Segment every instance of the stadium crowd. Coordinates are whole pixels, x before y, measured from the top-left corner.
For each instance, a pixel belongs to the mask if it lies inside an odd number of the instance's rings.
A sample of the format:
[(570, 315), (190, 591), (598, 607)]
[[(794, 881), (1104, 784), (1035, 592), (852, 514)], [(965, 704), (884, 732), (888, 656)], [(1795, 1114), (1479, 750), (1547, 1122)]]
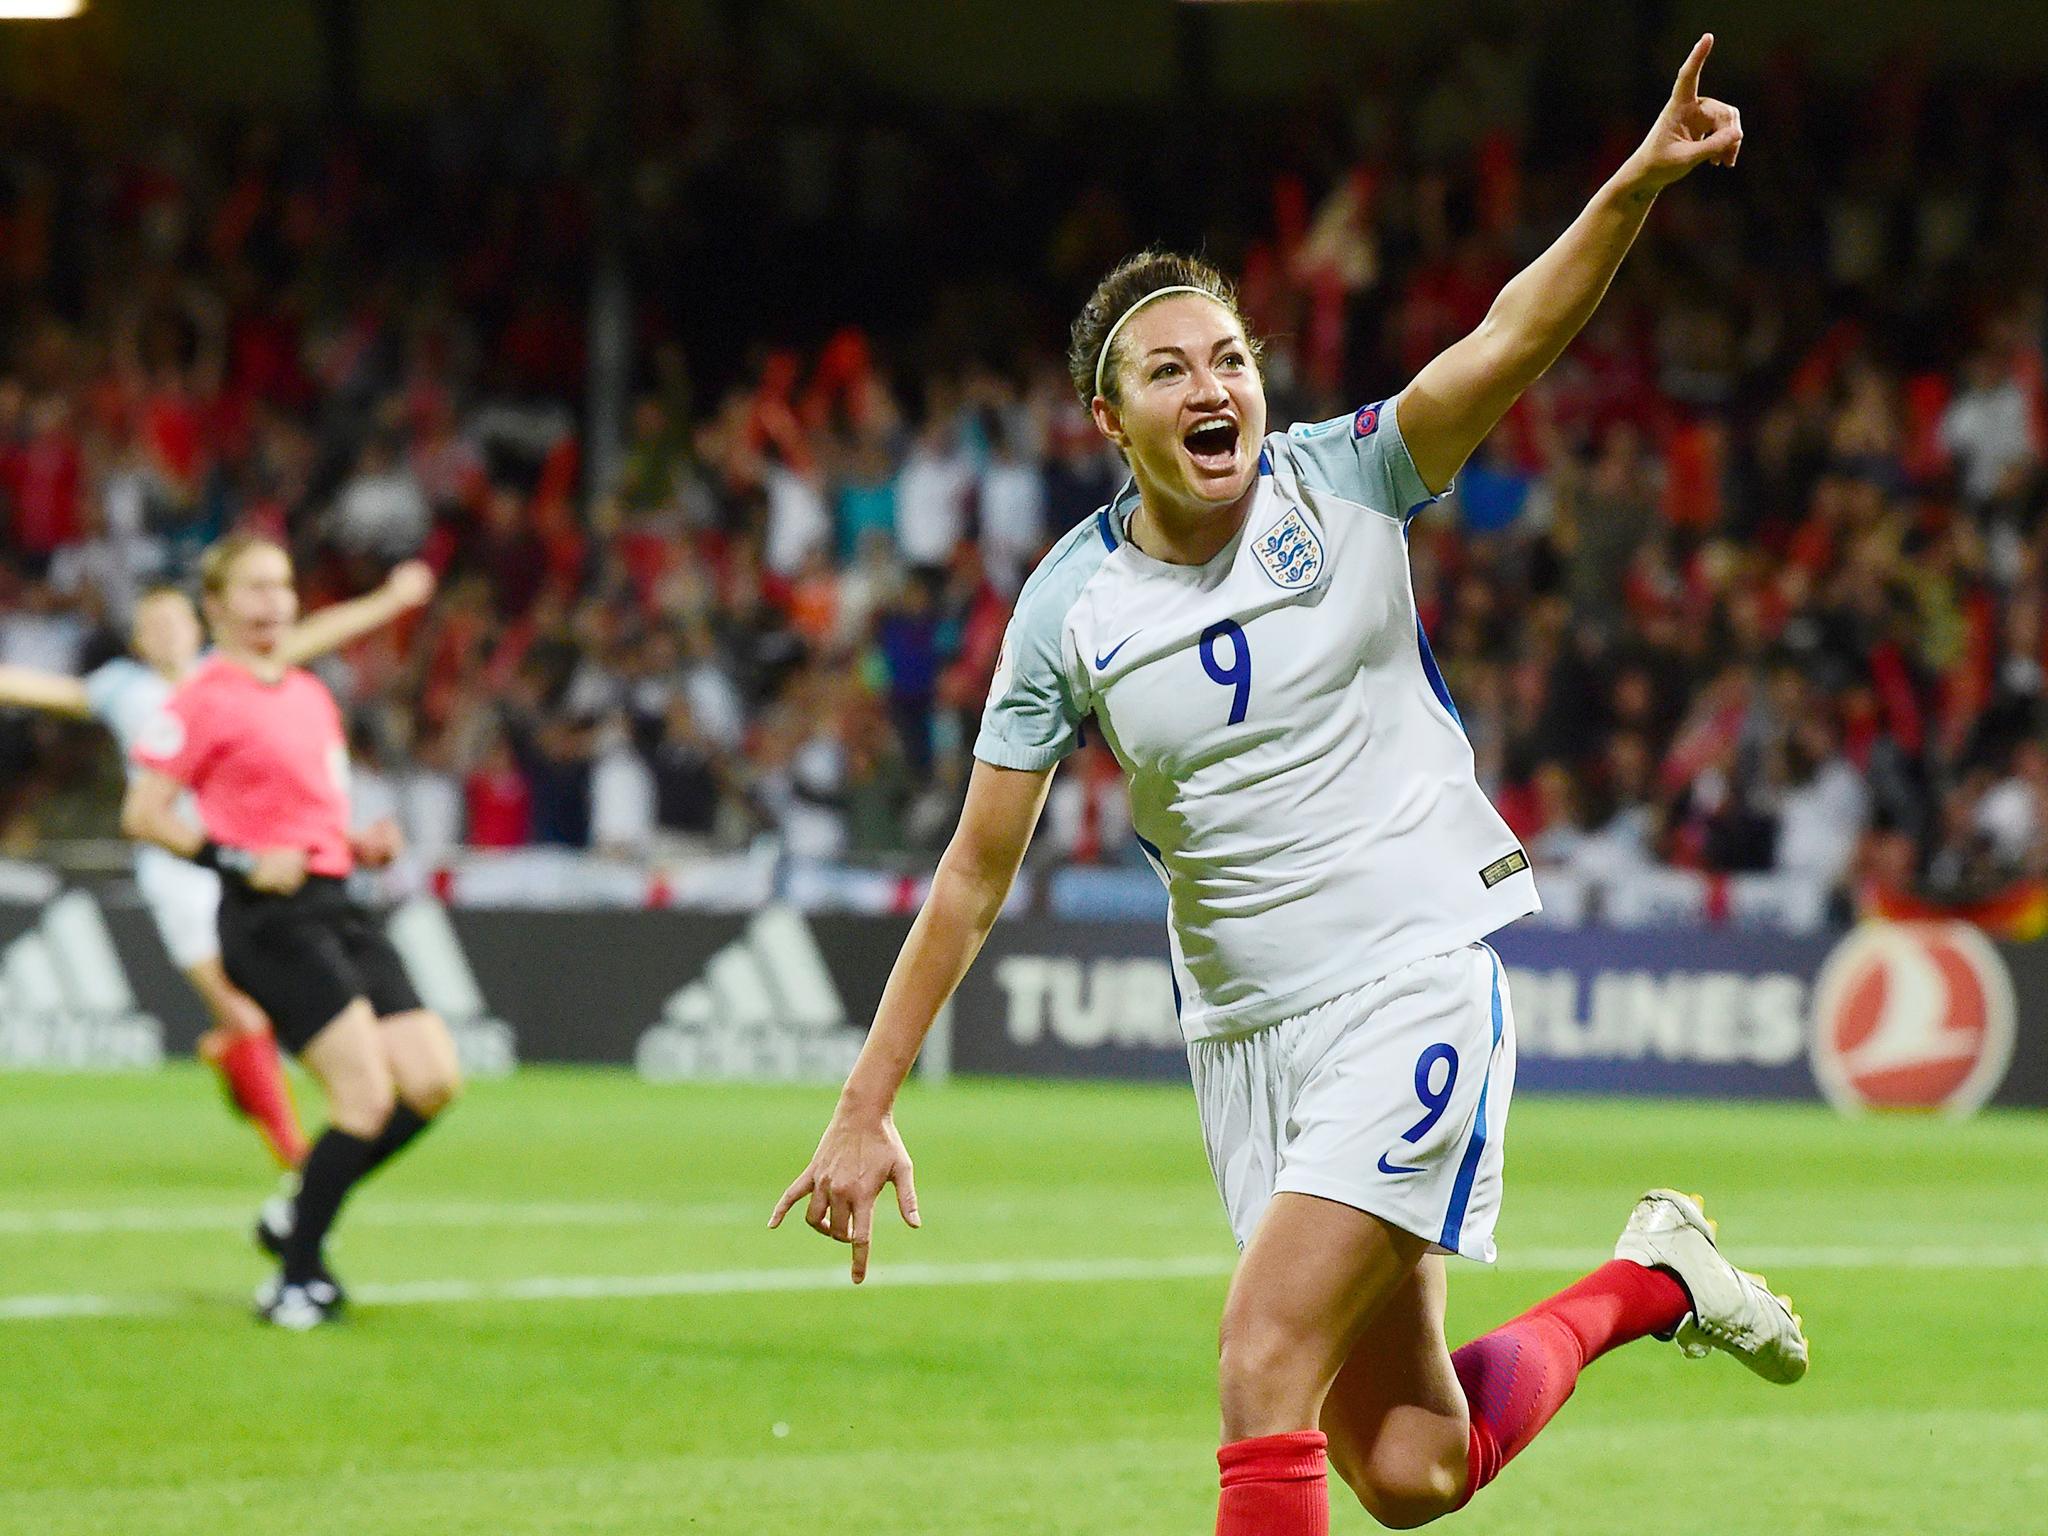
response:
[[(1201, 226), (1187, 229), (1185, 164), (1118, 177), (1086, 126), (955, 118), (909, 127), (841, 93), (794, 117), (749, 96), (744, 73), (677, 64), (634, 161), (637, 395), (617, 473), (591, 486), (582, 449), (585, 277), (595, 209), (571, 128), (538, 88), (356, 133), (154, 116), (131, 132), (19, 116), (1, 126), (0, 661), (78, 671), (115, 646), (135, 596), (231, 526), (288, 538), (312, 603), (363, 589), (395, 560), (423, 553), (442, 577), (430, 612), (351, 651), (329, 674), (352, 717), (363, 808), (397, 810), (420, 849), (561, 844), (655, 858), (777, 834), (798, 855), (888, 861), (929, 856), (948, 832), (1009, 606), (1038, 552), (1106, 499), (1121, 478), (1059, 364), (1068, 301), (1136, 243), (1198, 239), (1235, 271), (1262, 334), (1274, 425), (1334, 415), (1389, 393), (1462, 332), (1623, 152), (1596, 93), (1531, 92), (1538, 58), (1493, 41), (1359, 93), (1357, 103), (1274, 115), (1260, 163), (1206, 167)], [(1739, 86), (1753, 154), (1671, 190), (1587, 335), (1520, 406), (1410, 538), (1416, 593), (1489, 789), (1540, 863), (1609, 875), (1652, 861), (1719, 871), (1777, 870), (1964, 903), (2048, 873), (2048, 534), (2042, 531), (2048, 119), (2026, 93), (1897, 61), (1876, 93), (1840, 93), (1787, 57)], [(115, 765), (89, 733), (16, 719), (0, 727), (0, 810), (9, 847), (112, 829)], [(1133, 859), (1110, 758), (1094, 746), (1056, 782), (1045, 855), (1080, 862)]]

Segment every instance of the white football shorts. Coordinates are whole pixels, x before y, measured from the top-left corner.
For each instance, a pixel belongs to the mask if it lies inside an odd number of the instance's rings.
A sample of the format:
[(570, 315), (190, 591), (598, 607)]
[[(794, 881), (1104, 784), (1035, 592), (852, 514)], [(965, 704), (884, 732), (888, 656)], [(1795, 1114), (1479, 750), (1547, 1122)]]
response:
[(153, 846), (136, 849), (135, 878), (171, 960), (181, 971), (219, 957), (220, 949), (217, 917), (220, 899), (219, 878), (215, 873)]
[(1515, 1068), (1513, 1022), (1503, 970), (1490, 947), (1478, 942), (1407, 965), (1305, 1013), (1241, 1036), (1195, 1041), (1187, 1047), (1208, 1156), (1238, 1245), (1242, 1250), (1275, 1193), (1295, 1192), (1346, 1204), (1429, 1240), (1435, 1250), (1491, 1263), (1501, 1198), (1505, 1132)]

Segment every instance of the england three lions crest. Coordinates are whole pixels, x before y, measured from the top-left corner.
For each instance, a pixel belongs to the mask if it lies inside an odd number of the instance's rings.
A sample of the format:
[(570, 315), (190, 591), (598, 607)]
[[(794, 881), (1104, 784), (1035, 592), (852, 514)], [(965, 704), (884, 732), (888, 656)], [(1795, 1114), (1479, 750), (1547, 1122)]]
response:
[(1320, 537), (1298, 510), (1290, 510), (1285, 517), (1256, 538), (1256, 553), (1266, 573), (1283, 589), (1295, 590), (1310, 586), (1323, 568), (1324, 552)]

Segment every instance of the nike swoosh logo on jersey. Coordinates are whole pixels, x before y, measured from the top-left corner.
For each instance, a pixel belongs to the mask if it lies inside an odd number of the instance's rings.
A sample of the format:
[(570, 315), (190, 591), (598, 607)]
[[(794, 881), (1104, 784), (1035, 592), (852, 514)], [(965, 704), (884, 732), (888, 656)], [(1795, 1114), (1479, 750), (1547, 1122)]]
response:
[(1391, 1164), (1386, 1153), (1382, 1153), (1378, 1163), (1378, 1168), (1380, 1172), (1391, 1175), (1404, 1174), (1422, 1171), (1420, 1166), (1410, 1166)]
[(1134, 632), (1106, 653), (1098, 654), (1095, 659), (1095, 665), (1098, 671), (1106, 668), (1120, 651), (1134, 638), (1138, 632)]

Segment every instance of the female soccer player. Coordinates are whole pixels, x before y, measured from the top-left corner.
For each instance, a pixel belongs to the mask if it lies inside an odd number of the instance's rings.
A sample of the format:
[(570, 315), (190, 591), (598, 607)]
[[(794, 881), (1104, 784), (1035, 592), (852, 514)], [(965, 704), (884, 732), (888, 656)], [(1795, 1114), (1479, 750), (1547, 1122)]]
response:
[(1555, 244), (1502, 291), (1480, 329), (1431, 362), (1396, 399), (1270, 437), (1256, 357), (1226, 282), (1199, 260), (1144, 254), (1109, 274), (1076, 322), (1069, 365), (1099, 427), (1129, 459), (1132, 484), (1052, 550), (1021, 594), (987, 706), (963, 818), (890, 979), (867, 1043), (811, 1163), (776, 1206), (771, 1226), (807, 1196), (809, 1225), (851, 1247), (854, 1280), (866, 1272), (874, 1200), (893, 1181), (904, 1220), (918, 1225), (911, 1165), (890, 1110), (926, 1030), (992, 926), (1044, 801), (1050, 771), (1090, 716), (1126, 770), (1134, 822), (1169, 890), (1171, 956), (1206, 1144), (1242, 1255), (1221, 1321), (1220, 1536), (1300, 1536), (1328, 1531), (1327, 1461), (1382, 1523), (1412, 1527), (1460, 1507), (1536, 1434), (1599, 1353), (1649, 1333), (1728, 1351), (1774, 1382), (1803, 1375), (1807, 1346), (1791, 1310), (1721, 1256), (1695, 1201), (1658, 1189), (1636, 1204), (1611, 1264), (1453, 1355), (1444, 1338), (1445, 1252), (1491, 1261), (1514, 1052), (1507, 994), (1486, 934), (1539, 907), (1527, 858), (1475, 782), (1472, 754), (1419, 627), (1406, 564), (1405, 527), (1589, 318), (1660, 189), (1703, 163), (1733, 164), (1742, 140), (1735, 109), (1696, 94), (1711, 38), (1700, 39), (1651, 134)]
[[(222, 874), (219, 927), (226, 974), (269, 1014), (280, 1042), (297, 1053), (325, 1090), (331, 1124), (307, 1154), (287, 1223), (261, 1222), (259, 1236), (281, 1256), (281, 1274), (258, 1294), (261, 1313), (278, 1326), (307, 1330), (334, 1316), (343, 1297), (323, 1259), (325, 1236), (351, 1186), (410, 1142), (451, 1101), (460, 1085), (455, 1050), (443, 1020), (422, 1006), (384, 932), (349, 897), (345, 881), (357, 863), (380, 866), (397, 854), (397, 830), (387, 822), (350, 835), (347, 759), (340, 712), (323, 683), (285, 660), (284, 645), (298, 610), (290, 560), (283, 548), (259, 537), (231, 536), (209, 550), (201, 563), (205, 609), (217, 645), (143, 731), (133, 754), (137, 772), (123, 809), (124, 831)], [(193, 794), (204, 830), (193, 826), (177, 807), (185, 792)]]
[[(266, 1017), (249, 995), (230, 982), (221, 964), (217, 924), (219, 881), (215, 874), (145, 845), (136, 851), (135, 878), (168, 954), (206, 1004), (213, 1026), (199, 1041), (198, 1054), (221, 1074), (232, 1104), (253, 1121), (282, 1166), (296, 1168), (307, 1151)], [(137, 603), (131, 622), (131, 655), (112, 659), (83, 678), (0, 665), (0, 706), (34, 708), (70, 717), (98, 719), (113, 733), (126, 763), (141, 732), (198, 662), (202, 641), (199, 618), (189, 597), (179, 587), (161, 586), (148, 591)], [(396, 567), (378, 592), (319, 610), (298, 623), (286, 637), (281, 653), (292, 666), (345, 645), (428, 601), (436, 585), (430, 568), (418, 561)]]

